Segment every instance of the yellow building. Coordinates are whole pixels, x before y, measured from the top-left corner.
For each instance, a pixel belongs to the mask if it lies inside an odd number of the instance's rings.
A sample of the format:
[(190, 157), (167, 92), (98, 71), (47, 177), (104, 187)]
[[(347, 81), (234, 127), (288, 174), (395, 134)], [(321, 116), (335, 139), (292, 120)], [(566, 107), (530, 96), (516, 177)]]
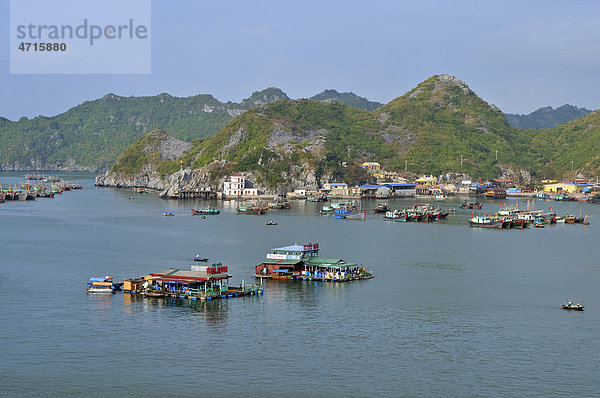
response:
[(370, 171), (376, 170), (380, 170), (381, 169), (381, 165), (377, 162), (364, 162), (362, 165), (362, 167)]
[(415, 184), (419, 185), (430, 186), (436, 185), (437, 181), (436, 178), (430, 175), (431, 176), (424, 176), (416, 180), (415, 179)]
[(580, 187), (576, 185), (569, 183), (554, 183), (550, 184), (547, 184), (543, 185), (543, 192), (550, 193), (574, 193), (578, 191)]

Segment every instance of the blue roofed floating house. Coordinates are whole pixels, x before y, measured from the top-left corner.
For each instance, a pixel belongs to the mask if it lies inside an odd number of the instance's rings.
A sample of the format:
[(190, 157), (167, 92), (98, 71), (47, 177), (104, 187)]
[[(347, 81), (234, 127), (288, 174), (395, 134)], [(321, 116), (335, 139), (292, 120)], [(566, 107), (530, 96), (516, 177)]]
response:
[(372, 272), (366, 270), (364, 266), (353, 263), (349, 263), (342, 259), (338, 258), (327, 258), (319, 257), (319, 245), (316, 243), (311, 243), (304, 245), (300, 245), (296, 244), (272, 249), (267, 255), (265, 260), (260, 264), (256, 266), (254, 277), (258, 278), (282, 280), (313, 280), (337, 282), (344, 282), (353, 280), (368, 279), (373, 278)]

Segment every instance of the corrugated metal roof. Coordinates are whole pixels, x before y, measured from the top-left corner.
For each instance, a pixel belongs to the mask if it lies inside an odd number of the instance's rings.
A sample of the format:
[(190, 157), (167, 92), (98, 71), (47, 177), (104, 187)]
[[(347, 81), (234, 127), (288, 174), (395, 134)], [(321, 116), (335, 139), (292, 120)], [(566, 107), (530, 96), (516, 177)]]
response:
[(383, 187), (385, 186), (379, 185), (373, 185), (365, 184), (367, 185), (360, 186), (359, 189), (378, 189)]
[(344, 260), (340, 259), (332, 258), (314, 257), (311, 257), (306, 260), (307, 263), (312, 265), (321, 264), (336, 264)]
[(290, 265), (295, 265), (301, 262), (303, 260), (282, 260), (272, 259), (268, 259), (264, 261), (263, 260), (262, 264), (271, 264)]
[(209, 274), (204, 271), (183, 270), (179, 269), (170, 268), (160, 272), (154, 273), (150, 273), (153, 279), (158, 280), (165, 280), (174, 281), (178, 280), (199, 281), (205, 280), (209, 278), (214, 279), (218, 279), (229, 278), (229, 274), (225, 273)]

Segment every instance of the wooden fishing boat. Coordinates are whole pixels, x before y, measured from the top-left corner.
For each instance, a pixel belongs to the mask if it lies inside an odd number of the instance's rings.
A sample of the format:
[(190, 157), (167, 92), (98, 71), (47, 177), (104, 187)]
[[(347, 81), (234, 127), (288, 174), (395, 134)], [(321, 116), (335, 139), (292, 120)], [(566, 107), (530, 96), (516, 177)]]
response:
[(460, 206), (461, 208), (474, 209), (481, 209), (483, 205), (481, 203), (472, 201), (466, 200), (464, 204), (463, 202)]
[(269, 208), (274, 209), (280, 209), (282, 210), (291, 208), (291, 203), (286, 200), (277, 199), (269, 203)]
[(162, 214), (165, 216), (174, 216), (174, 213), (170, 211), (167, 211)]
[(337, 209), (336, 209), (334, 214), (334, 218), (339, 219), (358, 219), (365, 220), (366, 216), (366, 210), (357, 209), (353, 208), (339, 208)]
[(236, 207), (237, 214), (252, 214), (263, 215), (267, 214), (267, 208), (255, 207), (240, 206)]
[(207, 207), (203, 209), (191, 209), (192, 213), (192, 215), (215, 215), (220, 214), (220, 210), (214, 208), (208, 207)]
[(495, 217), (485, 216), (477, 216), (470, 218), (469, 223), (471, 227), (490, 228), (503, 228), (503, 223), (501, 219)]
[(277, 222), (270, 220), (272, 221), (270, 221), (265, 224), (269, 226), (273, 225), (277, 225)]

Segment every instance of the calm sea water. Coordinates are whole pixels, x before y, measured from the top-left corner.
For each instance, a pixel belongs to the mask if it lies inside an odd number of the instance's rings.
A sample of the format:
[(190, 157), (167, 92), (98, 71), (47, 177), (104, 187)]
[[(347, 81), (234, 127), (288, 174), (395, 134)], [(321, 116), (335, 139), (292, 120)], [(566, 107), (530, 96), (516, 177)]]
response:
[[(435, 224), (385, 222), (371, 211), (366, 221), (340, 220), (317, 215), (321, 204), (294, 202), (290, 211), (272, 211), (266, 216), (237, 215), (231, 202), (209, 202), (223, 211), (219, 216), (192, 217), (189, 208), (210, 203), (163, 201), (155, 195), (137, 195), (137, 200), (128, 200), (129, 191), (94, 187), (92, 178), (72, 174), (86, 189), (32, 202), (0, 204), (0, 356), (0, 395), (5, 396), (156, 396), (515, 396), (598, 396), (600, 387), (600, 266), (597, 253), (600, 237), (600, 206), (582, 203), (532, 202), (538, 210), (550, 206), (560, 213), (589, 214), (591, 225), (558, 225), (528, 230), (488, 230), (467, 227), (471, 211), (459, 210), (446, 221)], [(264, 295), (191, 304), (183, 300), (147, 299), (123, 294), (101, 297), (85, 294), (86, 281), (90, 276), (117, 275), (121, 278), (135, 277), (171, 267), (189, 268), (196, 253), (229, 265), (233, 283), (249, 282), (254, 268), (272, 247), (318, 241), (323, 256), (342, 258), (367, 265), (376, 275), (375, 279), (344, 284), (309, 282), (266, 282)], [(559, 305), (569, 298), (587, 305), (584, 312), (565, 312)], [(1, 175), (0, 182), (8, 183), (24, 179), (13, 175)], [(413, 201), (388, 201), (396, 208), (409, 206)], [(495, 211), (499, 202), (485, 202), (484, 211)], [(176, 217), (162, 217), (165, 210), (175, 211)], [(444, 203), (442, 207), (458, 207), (458, 201)], [(527, 206), (520, 199), (503, 202)], [(373, 209), (375, 200), (362, 204)], [(273, 218), (278, 226), (264, 225)]]

